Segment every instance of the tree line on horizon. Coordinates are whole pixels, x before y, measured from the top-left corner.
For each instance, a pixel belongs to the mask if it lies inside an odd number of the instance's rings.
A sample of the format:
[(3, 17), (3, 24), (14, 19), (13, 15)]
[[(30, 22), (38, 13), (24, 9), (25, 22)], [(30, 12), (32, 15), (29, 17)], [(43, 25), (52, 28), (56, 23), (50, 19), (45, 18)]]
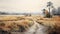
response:
[(58, 9), (54, 8), (53, 8), (51, 13), (53, 14), (51, 15), (60, 15), (60, 7), (56, 8)]

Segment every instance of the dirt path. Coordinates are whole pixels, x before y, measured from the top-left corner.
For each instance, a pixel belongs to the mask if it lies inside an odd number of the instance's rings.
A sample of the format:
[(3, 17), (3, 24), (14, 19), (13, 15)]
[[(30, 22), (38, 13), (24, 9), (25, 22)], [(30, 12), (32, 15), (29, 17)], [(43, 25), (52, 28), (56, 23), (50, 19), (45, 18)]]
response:
[(47, 32), (46, 32), (48, 29), (48, 27), (38, 24), (35, 20), (34, 22), (35, 24), (31, 27), (30, 27), (28, 31), (27, 29), (27, 31), (23, 33), (17, 32), (12, 32), (12, 34), (47, 34)]

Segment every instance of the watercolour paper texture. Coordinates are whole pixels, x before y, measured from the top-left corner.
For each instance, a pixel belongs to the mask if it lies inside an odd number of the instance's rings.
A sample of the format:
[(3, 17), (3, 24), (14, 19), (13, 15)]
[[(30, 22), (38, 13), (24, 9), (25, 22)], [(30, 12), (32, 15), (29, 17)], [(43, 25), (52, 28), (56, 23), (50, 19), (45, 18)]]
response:
[(0, 34), (60, 34), (60, 0), (0, 0)]

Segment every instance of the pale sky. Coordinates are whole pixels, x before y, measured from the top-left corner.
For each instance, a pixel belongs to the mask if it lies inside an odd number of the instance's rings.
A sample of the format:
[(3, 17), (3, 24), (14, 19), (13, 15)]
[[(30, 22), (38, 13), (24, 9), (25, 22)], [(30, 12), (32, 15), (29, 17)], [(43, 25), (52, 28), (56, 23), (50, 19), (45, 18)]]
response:
[(24, 12), (32, 13), (36, 13), (43, 12), (41, 10), (46, 7), (47, 2), (50, 1), (53, 3), (54, 3), (55, 8), (56, 7), (59, 7), (60, 5), (60, 0), (0, 0), (0, 11), (13, 12), (17, 12), (17, 13), (21, 12), (19, 13)]

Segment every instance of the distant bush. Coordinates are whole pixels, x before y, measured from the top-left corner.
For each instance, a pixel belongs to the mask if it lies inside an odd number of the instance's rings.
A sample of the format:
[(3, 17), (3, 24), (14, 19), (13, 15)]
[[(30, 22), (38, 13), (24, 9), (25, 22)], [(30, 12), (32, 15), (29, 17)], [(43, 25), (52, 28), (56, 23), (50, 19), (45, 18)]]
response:
[(51, 15), (48, 13), (48, 15), (47, 13), (45, 17), (49, 18), (53, 16)]
[(0, 23), (0, 26), (5, 26), (5, 23)]

